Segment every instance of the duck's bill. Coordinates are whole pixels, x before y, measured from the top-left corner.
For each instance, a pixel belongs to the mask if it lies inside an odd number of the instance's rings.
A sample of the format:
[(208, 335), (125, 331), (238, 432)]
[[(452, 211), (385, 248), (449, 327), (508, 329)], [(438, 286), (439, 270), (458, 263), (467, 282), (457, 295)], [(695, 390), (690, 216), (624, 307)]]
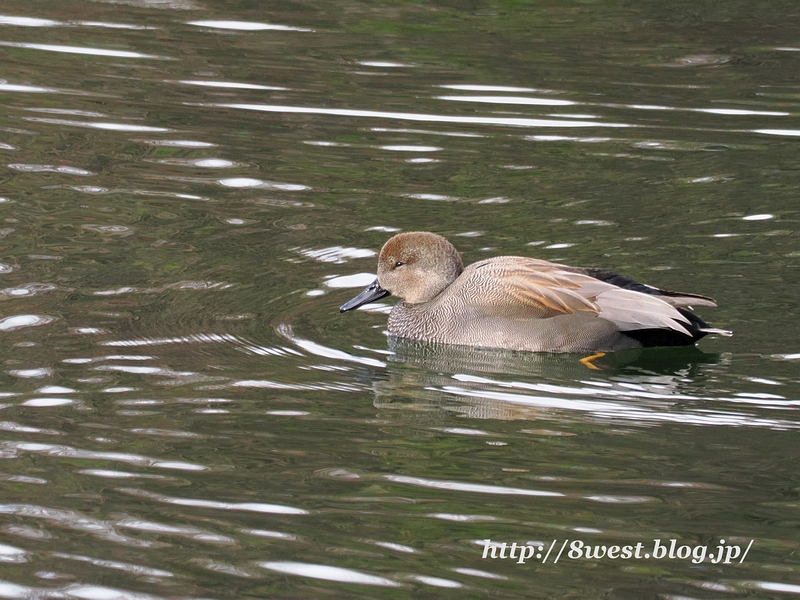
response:
[(391, 293), (381, 287), (376, 279), (373, 283), (366, 287), (359, 295), (342, 305), (340, 308), (340, 313), (355, 309), (361, 306), (377, 300), (390, 294)]

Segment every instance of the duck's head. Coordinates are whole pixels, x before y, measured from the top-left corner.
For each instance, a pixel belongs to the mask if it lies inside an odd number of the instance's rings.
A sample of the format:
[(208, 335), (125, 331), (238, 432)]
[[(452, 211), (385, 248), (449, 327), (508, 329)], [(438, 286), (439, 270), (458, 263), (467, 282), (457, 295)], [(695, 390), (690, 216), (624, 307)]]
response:
[(389, 239), (382, 248), (378, 260), (377, 279), (360, 294), (340, 307), (340, 312), (351, 310), (390, 294), (400, 298), (411, 304), (424, 303), (434, 298), (452, 283), (463, 272), (463, 263), (457, 250), (444, 237), (428, 232), (409, 232), (396, 235)]

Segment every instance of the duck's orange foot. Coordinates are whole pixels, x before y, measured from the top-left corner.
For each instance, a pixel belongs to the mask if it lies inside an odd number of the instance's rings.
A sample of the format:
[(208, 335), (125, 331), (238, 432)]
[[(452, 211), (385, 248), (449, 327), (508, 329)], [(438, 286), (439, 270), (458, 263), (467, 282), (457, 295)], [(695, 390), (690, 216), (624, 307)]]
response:
[(593, 361), (606, 355), (606, 352), (598, 352), (583, 358), (578, 361), (592, 370), (600, 370), (603, 368), (595, 365)]

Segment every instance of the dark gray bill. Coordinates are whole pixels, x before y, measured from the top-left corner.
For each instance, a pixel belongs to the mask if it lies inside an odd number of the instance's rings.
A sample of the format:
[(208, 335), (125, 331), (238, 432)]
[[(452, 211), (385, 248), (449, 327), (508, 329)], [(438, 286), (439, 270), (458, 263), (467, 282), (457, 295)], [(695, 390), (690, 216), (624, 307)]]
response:
[(381, 287), (376, 279), (373, 283), (366, 287), (359, 295), (342, 305), (340, 308), (341, 313), (358, 308), (363, 305), (374, 301), (384, 297), (391, 293)]

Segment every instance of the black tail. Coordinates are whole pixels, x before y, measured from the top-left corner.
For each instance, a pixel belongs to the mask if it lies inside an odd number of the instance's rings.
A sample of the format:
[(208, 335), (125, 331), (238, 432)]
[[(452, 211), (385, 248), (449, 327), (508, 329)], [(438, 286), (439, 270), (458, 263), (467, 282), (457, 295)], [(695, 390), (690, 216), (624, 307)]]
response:
[[(688, 323), (681, 322), (682, 326), (689, 331), (690, 335), (667, 329), (645, 329), (622, 332), (627, 336), (640, 342), (644, 347), (661, 346), (672, 346), (691, 345), (710, 333), (730, 336), (730, 332), (713, 328), (691, 311), (681, 307), (676, 307), (677, 311), (687, 319)], [(585, 274), (604, 282), (624, 289), (646, 294), (665, 297), (696, 298), (699, 304), (704, 301), (706, 305), (714, 306), (712, 299), (699, 295), (665, 291), (636, 281), (632, 279), (609, 270), (592, 268), (580, 270)]]

